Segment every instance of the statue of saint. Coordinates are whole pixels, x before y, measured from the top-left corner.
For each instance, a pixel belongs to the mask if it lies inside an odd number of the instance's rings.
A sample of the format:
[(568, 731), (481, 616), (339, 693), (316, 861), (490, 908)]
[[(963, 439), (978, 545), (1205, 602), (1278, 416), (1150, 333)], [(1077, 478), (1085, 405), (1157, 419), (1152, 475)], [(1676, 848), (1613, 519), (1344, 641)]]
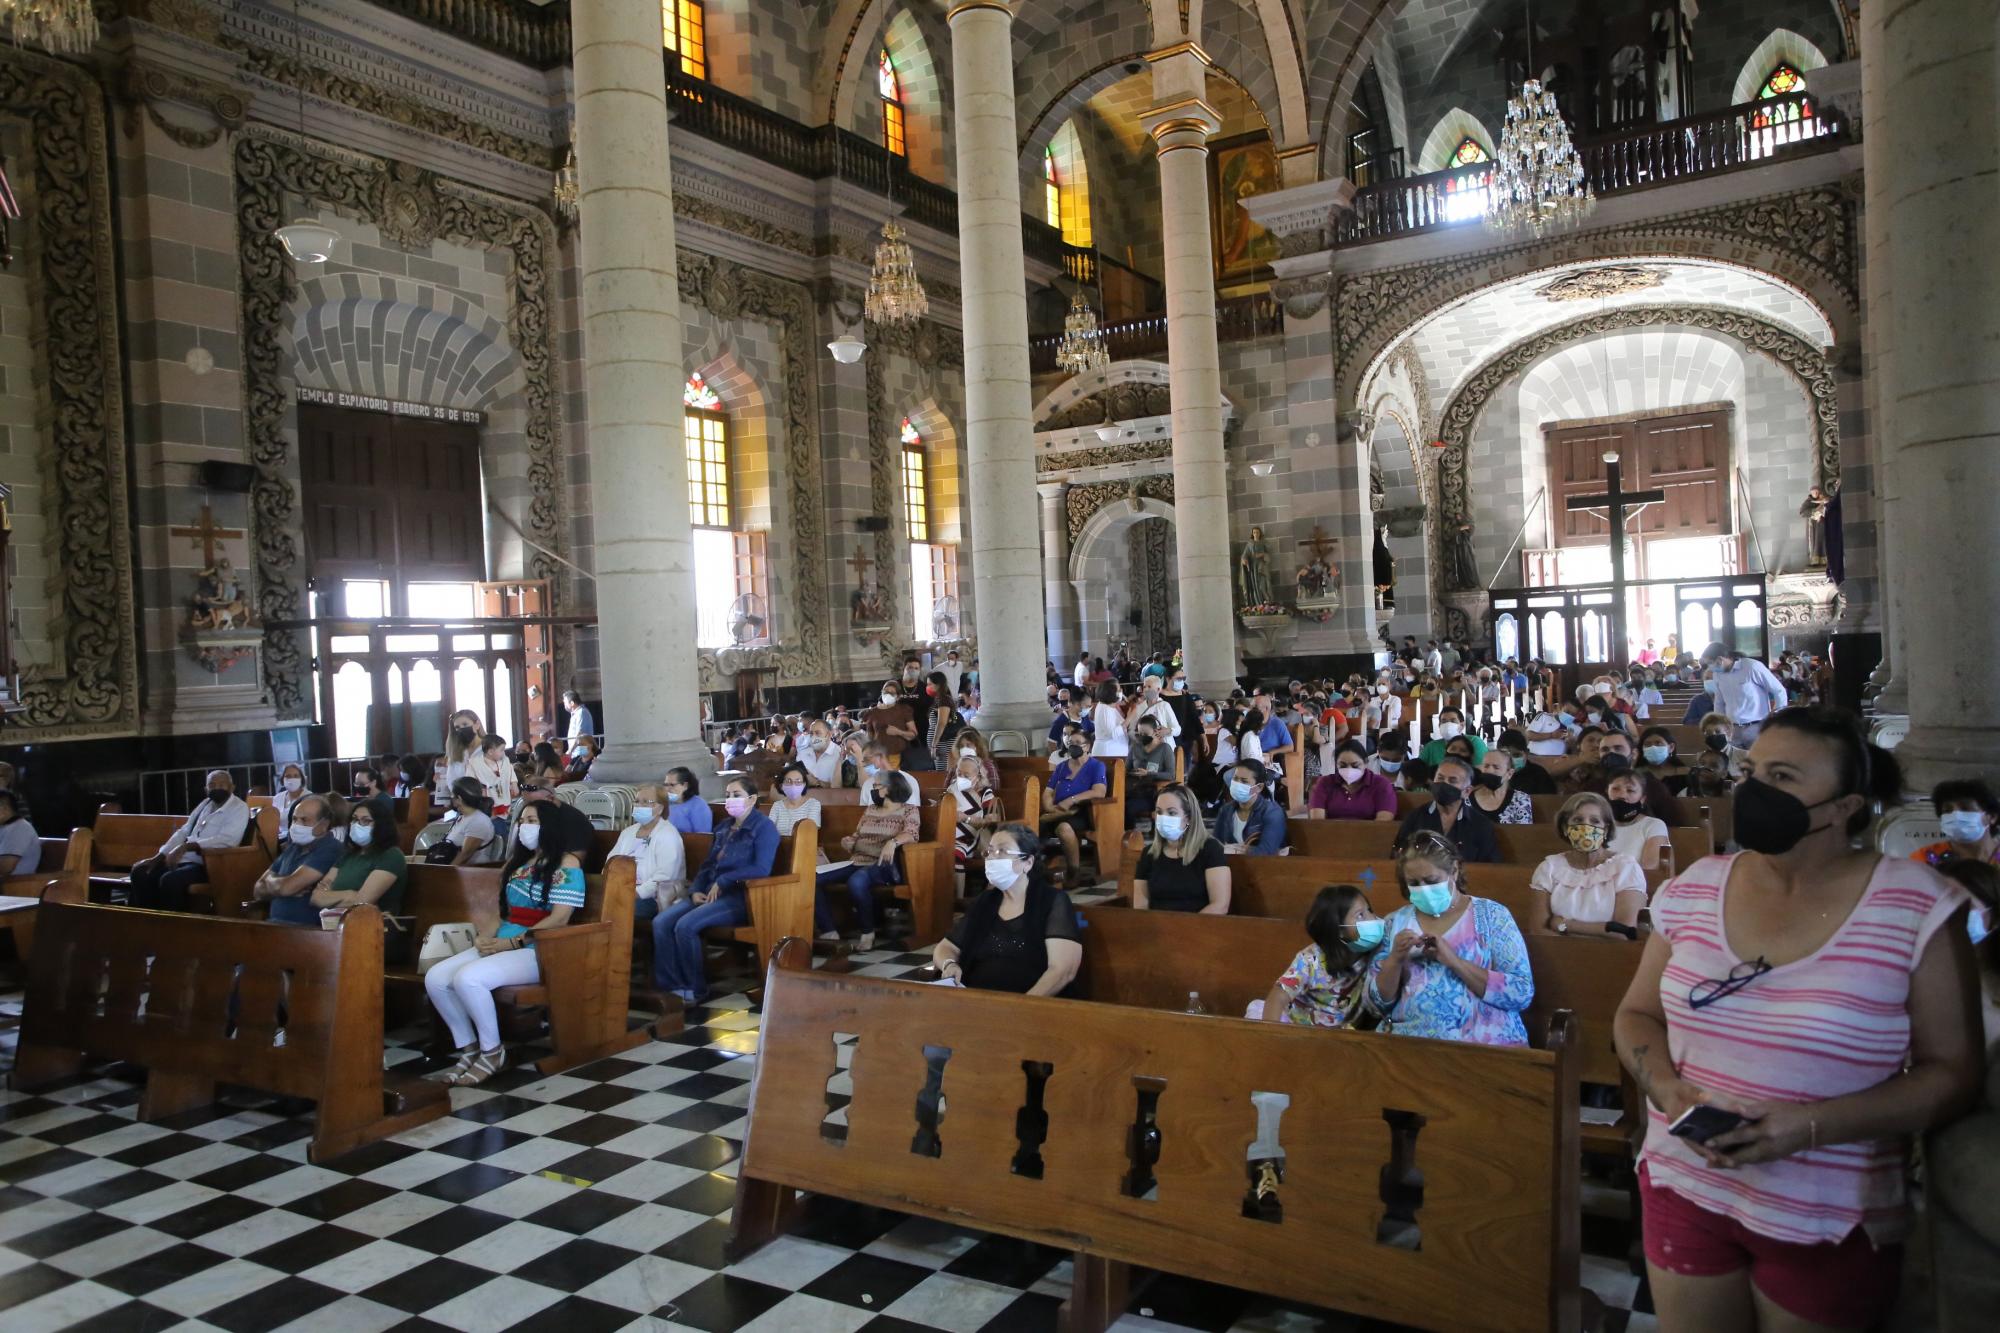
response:
[(213, 566), (204, 569), (198, 574), (190, 618), (191, 627), (198, 630), (217, 630), (243, 627), (249, 623), (249, 610), (242, 598), (240, 585), (228, 556), (219, 556)]
[(1245, 544), (1239, 558), (1238, 581), (1240, 598), (1244, 607), (1270, 605), (1274, 601), (1271, 577), (1271, 555), (1264, 542), (1262, 527), (1252, 527), (1250, 540)]
[(851, 594), (850, 602), (851, 620), (854, 625), (871, 626), (887, 622), (887, 614), (883, 605), (879, 588), (874, 578), (864, 578), (862, 585)]
[(1808, 562), (1810, 566), (1823, 566), (1827, 564), (1826, 521), (1830, 500), (1821, 486), (1813, 485), (1798, 510), (1800, 517), (1806, 521), (1807, 532)]
[(1448, 567), (1452, 589), (1456, 591), (1475, 591), (1485, 587), (1479, 575), (1478, 564), (1473, 545), (1473, 526), (1468, 519), (1460, 518), (1450, 537)]

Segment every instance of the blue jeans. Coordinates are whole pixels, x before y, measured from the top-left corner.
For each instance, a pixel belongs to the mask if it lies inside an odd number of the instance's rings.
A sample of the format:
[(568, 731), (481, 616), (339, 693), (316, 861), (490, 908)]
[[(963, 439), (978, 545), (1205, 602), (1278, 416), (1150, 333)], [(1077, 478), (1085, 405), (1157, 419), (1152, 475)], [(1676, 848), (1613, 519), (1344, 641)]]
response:
[(860, 933), (872, 933), (875, 928), (875, 909), (872, 891), (878, 886), (889, 886), (901, 882), (895, 863), (886, 864), (874, 863), (858, 867), (851, 866), (820, 872), (817, 878), (814, 913), (816, 933), (825, 934), (835, 930), (836, 926), (827, 891), (830, 887), (845, 884), (852, 901), (856, 927)]
[(739, 890), (724, 893), (705, 904), (697, 905), (689, 898), (657, 913), (652, 922), (654, 945), (654, 981), (658, 990), (684, 993), (705, 991), (706, 983), (701, 933), (707, 928), (746, 925), (750, 918), (746, 894)]

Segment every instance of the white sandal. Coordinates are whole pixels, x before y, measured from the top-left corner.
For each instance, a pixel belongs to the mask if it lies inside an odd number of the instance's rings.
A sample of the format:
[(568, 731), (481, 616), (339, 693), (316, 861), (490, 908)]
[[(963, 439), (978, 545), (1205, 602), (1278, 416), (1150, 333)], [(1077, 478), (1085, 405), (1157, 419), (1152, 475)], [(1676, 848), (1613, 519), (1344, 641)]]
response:
[(505, 1046), (489, 1051), (479, 1051), (464, 1071), (455, 1073), (446, 1080), (453, 1086), (477, 1086), (505, 1068)]
[(480, 1052), (476, 1042), (459, 1049), (455, 1054), (455, 1060), (453, 1064), (444, 1069), (432, 1072), (428, 1077), (449, 1083), (454, 1081), (467, 1071)]

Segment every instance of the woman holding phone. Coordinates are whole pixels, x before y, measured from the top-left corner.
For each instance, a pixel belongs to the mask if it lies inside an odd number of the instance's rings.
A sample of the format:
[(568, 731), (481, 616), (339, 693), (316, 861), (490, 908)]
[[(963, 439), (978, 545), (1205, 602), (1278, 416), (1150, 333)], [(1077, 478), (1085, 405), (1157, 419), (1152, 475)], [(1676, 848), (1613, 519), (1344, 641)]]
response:
[(1896, 799), (1902, 783), (1893, 757), (1867, 743), (1858, 720), (1835, 709), (1790, 707), (1768, 720), (1745, 758), (1732, 806), (1740, 855), (1705, 857), (1662, 888), (1652, 902), (1653, 934), (1615, 1021), (1616, 1048), (1651, 1104), (1639, 1175), (1647, 1265), (1660, 1326), (1665, 1332), (1875, 1327), (1886, 1315), (1898, 1290), (1909, 1138), (1962, 1115), (1976, 1100), (1981, 1070), (1973, 958), (1963, 924), (1968, 895), (1925, 866), (1855, 846), (1878, 801)]

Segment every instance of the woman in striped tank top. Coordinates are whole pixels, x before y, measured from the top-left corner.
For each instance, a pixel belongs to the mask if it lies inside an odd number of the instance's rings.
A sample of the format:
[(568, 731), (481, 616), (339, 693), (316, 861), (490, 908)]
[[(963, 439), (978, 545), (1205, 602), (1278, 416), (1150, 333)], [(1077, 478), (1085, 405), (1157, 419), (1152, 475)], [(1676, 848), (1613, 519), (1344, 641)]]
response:
[[(1748, 753), (1733, 804), (1740, 855), (1707, 857), (1661, 888), (1651, 905), (1654, 932), (1615, 1023), (1619, 1054), (1651, 1102), (1640, 1176), (1646, 1258), (1660, 1325), (1665, 1332), (1873, 1327), (1896, 1294), (1906, 1220), (1904, 1180), (1909, 1137), (1965, 1114), (1976, 1098), (1981, 1064), (1973, 961), (1963, 924), (1968, 895), (1925, 866), (1851, 845), (1868, 827), (1875, 801), (1896, 799), (1901, 783), (1893, 758), (1866, 743), (1857, 719), (1832, 709), (1791, 708), (1771, 718)], [(1668, 1132), (1674, 1120), (1701, 1102), (1741, 1114), (1745, 1121), (1700, 1143)]]

